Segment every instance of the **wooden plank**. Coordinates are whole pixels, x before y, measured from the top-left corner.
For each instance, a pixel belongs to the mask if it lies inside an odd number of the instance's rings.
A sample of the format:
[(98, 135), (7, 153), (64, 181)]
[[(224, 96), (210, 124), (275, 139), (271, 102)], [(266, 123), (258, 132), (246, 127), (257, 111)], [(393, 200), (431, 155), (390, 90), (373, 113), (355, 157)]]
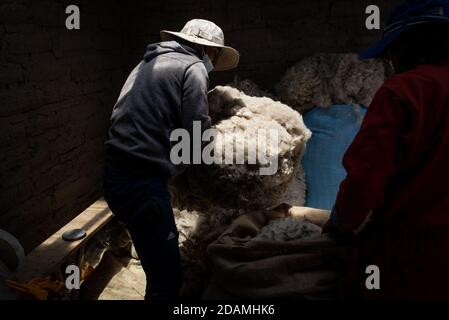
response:
[[(51, 236), (37, 248), (27, 255), (22, 265), (10, 279), (22, 283), (27, 282), (33, 278), (40, 277), (47, 275), (54, 271), (64, 262), (65, 258), (73, 253), (112, 218), (112, 214), (104, 199), (100, 199), (66, 225)], [(82, 229), (86, 231), (87, 235), (84, 239), (74, 242), (67, 242), (62, 239), (62, 234), (67, 231), (73, 229)]]

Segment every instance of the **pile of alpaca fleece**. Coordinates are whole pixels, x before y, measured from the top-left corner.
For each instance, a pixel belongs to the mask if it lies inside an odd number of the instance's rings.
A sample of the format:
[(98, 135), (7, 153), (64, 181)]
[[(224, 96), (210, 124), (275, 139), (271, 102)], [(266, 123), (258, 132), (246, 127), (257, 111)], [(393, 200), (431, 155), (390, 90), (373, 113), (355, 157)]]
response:
[[(221, 161), (210, 165), (195, 165), (188, 168), (185, 173), (178, 177), (172, 185), (173, 202), (177, 207), (203, 211), (212, 205), (224, 208), (251, 210), (268, 208), (285, 202), (285, 197), (289, 190), (290, 184), (294, 182), (301, 185), (302, 193), (297, 195), (297, 206), (305, 203), (305, 183), (297, 180), (303, 176), (298, 167), (311, 133), (306, 127), (300, 114), (288, 106), (266, 97), (255, 97), (249, 96), (234, 88), (226, 86), (218, 86), (209, 93), (209, 109), (213, 127), (218, 133), (213, 142), (213, 150), (232, 150), (234, 159), (240, 158), (245, 160), (243, 164), (224, 164), (225, 152), (221, 151)], [(274, 148), (272, 139), (267, 135), (265, 140), (261, 140), (260, 144), (265, 143), (267, 153), (272, 161), (268, 163), (261, 163), (258, 157), (256, 164), (248, 164), (248, 149), (257, 148), (258, 140), (257, 131), (262, 129), (268, 134), (271, 129), (278, 134), (278, 142)], [(277, 163), (277, 169), (274, 174), (261, 175), (260, 169), (275, 168), (273, 163)]]
[[(286, 202), (295, 205), (304, 205), (306, 192), (304, 172), (298, 166), (311, 133), (304, 125), (301, 115), (286, 105), (268, 98), (249, 96), (238, 90), (229, 86), (223, 87), (219, 86), (209, 93), (209, 105), (213, 126), (218, 132), (228, 134), (227, 138), (217, 136), (213, 146), (233, 146), (235, 142), (241, 142), (247, 130), (274, 128), (279, 132), (279, 147), (276, 156), (279, 165), (278, 170), (274, 175), (261, 176), (259, 170), (262, 165), (258, 163), (254, 165), (242, 164), (219, 164), (191, 166), (171, 184), (172, 202), (175, 208), (174, 213), (179, 235), (181, 255), (185, 278), (182, 296), (190, 298), (199, 298), (210, 283), (211, 269), (207, 259), (206, 250), (209, 244), (216, 240), (237, 217), (256, 208), (264, 209)], [(247, 93), (249, 84), (253, 87), (253, 94), (261, 94), (256, 92), (257, 86), (247, 81)], [(251, 139), (249, 143), (255, 143), (258, 139)], [(247, 152), (244, 156), (247, 161)]]
[(385, 81), (388, 75), (391, 71), (389, 66), (383, 61), (378, 59), (360, 60), (356, 54), (318, 54), (304, 59), (287, 70), (286, 74), (276, 86), (276, 93), (280, 100), (302, 113), (314, 107), (320, 107), (325, 108), (336, 104), (359, 105), (369, 106), (376, 92)]
[(252, 239), (252, 241), (288, 241), (314, 237), (314, 236), (318, 236), (322, 233), (322, 228), (314, 224), (303, 218), (303, 219), (286, 218), (284, 219), (280, 219), (272, 220), (268, 225), (263, 228), (257, 236)]

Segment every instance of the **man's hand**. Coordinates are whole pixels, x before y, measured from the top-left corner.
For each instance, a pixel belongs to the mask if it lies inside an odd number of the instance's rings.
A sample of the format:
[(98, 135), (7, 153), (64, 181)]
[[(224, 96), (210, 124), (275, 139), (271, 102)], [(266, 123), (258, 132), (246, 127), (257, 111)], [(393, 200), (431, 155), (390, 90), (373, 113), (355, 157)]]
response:
[(293, 206), (288, 209), (288, 215), (294, 218), (304, 218), (311, 222), (312, 223), (317, 225), (321, 227), (325, 226), (326, 222), (328, 221), (331, 214), (331, 212), (327, 210), (324, 210), (306, 207), (299, 207)]

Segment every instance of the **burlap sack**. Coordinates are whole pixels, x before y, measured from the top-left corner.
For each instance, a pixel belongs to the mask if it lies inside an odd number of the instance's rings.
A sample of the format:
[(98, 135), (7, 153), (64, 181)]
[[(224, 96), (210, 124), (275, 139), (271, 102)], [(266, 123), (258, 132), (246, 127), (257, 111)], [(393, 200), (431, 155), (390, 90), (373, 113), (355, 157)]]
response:
[(204, 299), (286, 299), (333, 299), (337, 293), (337, 287), (347, 255), (347, 248), (337, 243), (334, 239), (327, 235), (316, 236), (312, 238), (282, 242), (268, 241), (251, 241), (272, 218), (262, 213), (254, 213), (239, 217), (220, 238), (209, 246), (207, 251), (212, 264), (212, 283), (204, 295)]

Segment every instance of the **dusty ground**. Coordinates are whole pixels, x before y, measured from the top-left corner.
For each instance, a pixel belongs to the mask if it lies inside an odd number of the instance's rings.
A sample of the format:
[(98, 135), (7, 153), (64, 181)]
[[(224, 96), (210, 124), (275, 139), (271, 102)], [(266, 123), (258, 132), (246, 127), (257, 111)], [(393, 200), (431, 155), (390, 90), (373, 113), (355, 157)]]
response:
[(101, 262), (97, 267), (92, 275), (83, 284), (81, 290), (81, 299), (86, 300), (144, 300), (146, 281), (145, 275), (139, 261), (134, 259), (130, 259), (116, 258), (113, 254), (106, 252)]
[(119, 273), (114, 276), (114, 277), (100, 295), (98, 300), (143, 300), (145, 293), (145, 284), (146, 282), (145, 275), (139, 261), (131, 260), (128, 266), (123, 268)]

